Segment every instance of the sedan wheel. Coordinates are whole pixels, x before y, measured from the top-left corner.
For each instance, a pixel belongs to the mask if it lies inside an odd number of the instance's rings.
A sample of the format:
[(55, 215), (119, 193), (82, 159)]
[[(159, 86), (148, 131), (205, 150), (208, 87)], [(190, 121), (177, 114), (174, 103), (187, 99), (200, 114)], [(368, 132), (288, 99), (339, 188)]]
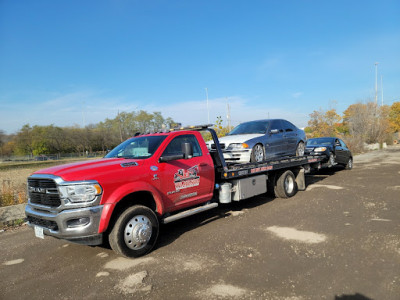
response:
[(351, 170), (353, 167), (353, 159), (350, 157), (347, 164), (346, 163), (345, 167), (347, 170)]
[(257, 144), (252, 148), (251, 158), (250, 162), (257, 162), (259, 163), (264, 161), (264, 150), (262, 145), (258, 144)]
[(334, 154), (332, 153), (330, 153), (329, 158), (329, 167), (331, 167), (335, 165), (336, 165), (335, 158)]
[(305, 150), (305, 146), (304, 142), (299, 142), (299, 144), (297, 146), (296, 152), (296, 156), (304, 156)]

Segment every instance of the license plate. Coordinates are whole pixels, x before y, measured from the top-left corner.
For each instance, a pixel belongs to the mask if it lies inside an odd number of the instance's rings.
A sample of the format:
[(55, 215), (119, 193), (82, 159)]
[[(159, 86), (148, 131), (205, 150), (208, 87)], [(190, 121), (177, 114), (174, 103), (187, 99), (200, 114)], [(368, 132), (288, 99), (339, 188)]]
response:
[(44, 235), (43, 228), (38, 226), (35, 226), (34, 228), (35, 236), (39, 238), (44, 239)]

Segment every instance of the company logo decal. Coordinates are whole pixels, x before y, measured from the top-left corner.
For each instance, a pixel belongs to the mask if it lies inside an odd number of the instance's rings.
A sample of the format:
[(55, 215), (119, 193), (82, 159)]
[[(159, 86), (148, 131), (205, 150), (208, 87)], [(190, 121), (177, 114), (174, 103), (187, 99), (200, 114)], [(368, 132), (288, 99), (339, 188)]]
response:
[(174, 179), (175, 189), (178, 190), (194, 187), (199, 185), (200, 183), (200, 176), (198, 176), (199, 169), (197, 165), (185, 170), (186, 169), (179, 169), (177, 173), (174, 174)]
[(34, 187), (29, 186), (29, 192), (39, 193), (43, 194), (47, 193), (47, 189), (46, 188)]

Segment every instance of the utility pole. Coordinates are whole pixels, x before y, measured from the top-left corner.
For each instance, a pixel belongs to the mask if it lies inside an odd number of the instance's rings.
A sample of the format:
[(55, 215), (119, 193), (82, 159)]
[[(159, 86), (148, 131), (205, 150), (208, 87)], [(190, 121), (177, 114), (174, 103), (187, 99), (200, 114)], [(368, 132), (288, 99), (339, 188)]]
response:
[(208, 92), (208, 88), (205, 88), (206, 94), (207, 108), (208, 120), (208, 124), (210, 124), (210, 120), (209, 109)]
[(227, 107), (227, 120), (228, 130), (231, 131), (231, 119), (230, 110), (230, 106), (228, 101), (228, 97), (226, 97)]
[(378, 102), (378, 62), (375, 62), (375, 103), (377, 106)]
[(381, 103), (382, 107), (384, 103), (383, 92), (383, 77), (381, 74)]

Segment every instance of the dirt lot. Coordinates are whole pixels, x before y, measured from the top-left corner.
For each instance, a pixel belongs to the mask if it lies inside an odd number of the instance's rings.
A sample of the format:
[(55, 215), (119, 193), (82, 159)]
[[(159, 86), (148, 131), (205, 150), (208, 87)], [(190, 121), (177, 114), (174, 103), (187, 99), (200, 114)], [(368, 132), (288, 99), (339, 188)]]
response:
[(400, 147), (356, 156), (354, 170), (329, 169), (307, 177), (308, 189), (289, 199), (276, 199), (261, 197), (224, 207), (166, 225), (162, 228), (160, 240), (156, 249), (145, 257), (131, 260), (119, 257), (109, 249), (76, 245), (52, 238), (36, 239), (31, 229), (25, 228), (0, 233), (0, 299), (7, 299), (131, 299), (283, 299), (400, 299)]

